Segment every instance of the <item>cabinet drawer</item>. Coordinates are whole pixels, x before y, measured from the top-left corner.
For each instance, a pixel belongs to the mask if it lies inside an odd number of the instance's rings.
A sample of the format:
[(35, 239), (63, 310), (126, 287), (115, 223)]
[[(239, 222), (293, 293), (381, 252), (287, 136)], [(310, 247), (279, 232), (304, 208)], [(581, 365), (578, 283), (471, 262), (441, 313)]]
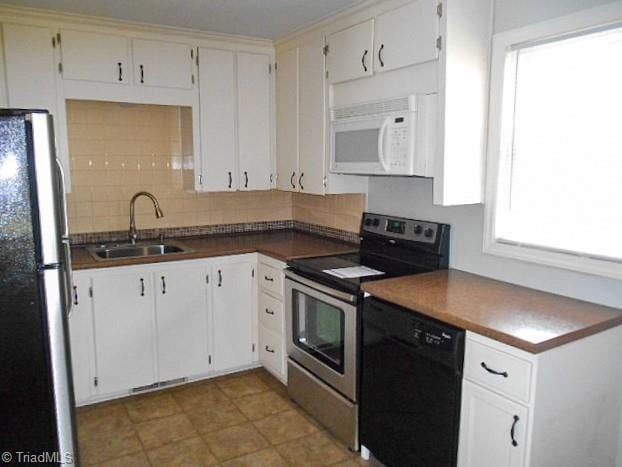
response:
[(272, 293), (279, 297), (283, 297), (283, 271), (263, 263), (259, 263), (258, 269), (259, 275), (259, 286), (264, 290)]
[(278, 374), (282, 379), (285, 373), (285, 361), (283, 336), (263, 326), (260, 326), (259, 331), (259, 352), (260, 362), (267, 367)]
[(264, 292), (260, 292), (259, 297), (259, 310), (260, 323), (264, 326), (282, 335), (283, 335), (284, 328), (283, 324), (284, 320), (283, 310), (284, 306), (282, 301), (274, 298)]
[(465, 355), (464, 371), (467, 378), (507, 395), (528, 402), (529, 402), (532, 373), (532, 363), (525, 360), (477, 342), (467, 340)]

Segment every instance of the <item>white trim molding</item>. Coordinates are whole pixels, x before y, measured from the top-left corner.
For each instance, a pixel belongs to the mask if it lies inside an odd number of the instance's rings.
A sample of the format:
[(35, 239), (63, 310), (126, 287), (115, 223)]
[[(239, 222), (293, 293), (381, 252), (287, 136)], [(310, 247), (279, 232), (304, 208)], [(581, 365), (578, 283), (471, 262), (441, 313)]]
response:
[(508, 92), (512, 93), (512, 69), (515, 65), (510, 55), (519, 45), (578, 33), (596, 28), (611, 26), (622, 23), (622, 2), (614, 2), (603, 6), (589, 9), (551, 20), (537, 23), (529, 26), (496, 34), (493, 38), (491, 69), (488, 146), (483, 244), (483, 252), (489, 254), (591, 274), (619, 279), (622, 279), (622, 261), (613, 259), (507, 241), (497, 238), (495, 229), (499, 197), (498, 186), (504, 164), (501, 163), (506, 145), (503, 139), (504, 132), (502, 126), (508, 123), (507, 113), (512, 114), (512, 109), (504, 109), (504, 101), (507, 102)]

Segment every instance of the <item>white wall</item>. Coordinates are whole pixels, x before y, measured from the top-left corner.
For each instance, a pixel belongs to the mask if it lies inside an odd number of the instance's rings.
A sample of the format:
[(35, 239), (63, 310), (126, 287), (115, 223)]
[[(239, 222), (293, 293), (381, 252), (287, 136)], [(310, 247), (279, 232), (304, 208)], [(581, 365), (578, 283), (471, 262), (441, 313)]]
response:
[[(622, 308), (622, 281), (585, 274), (489, 255), (482, 254), (484, 209), (482, 205), (477, 205), (445, 208), (432, 205), (432, 180), (400, 178), (372, 177), (370, 181), (368, 204), (369, 211), (448, 223), (452, 225), (452, 234), (450, 263), (451, 267), (509, 282), (585, 300)], [(515, 28), (610, 2), (605, 0), (496, 0), (495, 32)]]

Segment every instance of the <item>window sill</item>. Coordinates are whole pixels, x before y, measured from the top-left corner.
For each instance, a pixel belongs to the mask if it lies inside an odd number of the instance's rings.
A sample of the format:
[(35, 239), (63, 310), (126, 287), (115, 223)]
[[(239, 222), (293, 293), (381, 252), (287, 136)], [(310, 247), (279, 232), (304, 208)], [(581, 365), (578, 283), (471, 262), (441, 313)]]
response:
[(622, 279), (622, 261), (610, 260), (593, 257), (586, 255), (558, 251), (526, 245), (508, 243), (496, 240), (484, 239), (483, 253), (559, 268), (587, 274), (589, 274), (617, 279)]

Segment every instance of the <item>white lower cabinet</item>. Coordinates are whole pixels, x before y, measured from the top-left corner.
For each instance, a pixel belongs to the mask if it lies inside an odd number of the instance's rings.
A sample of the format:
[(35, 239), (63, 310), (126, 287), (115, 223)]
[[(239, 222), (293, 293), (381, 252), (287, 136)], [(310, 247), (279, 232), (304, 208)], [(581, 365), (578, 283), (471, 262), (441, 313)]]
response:
[(129, 272), (117, 269), (113, 272), (98, 275), (93, 278), (94, 331), (97, 366), (97, 388), (100, 395), (151, 385), (156, 381), (155, 364), (155, 326), (153, 308), (153, 284), (152, 273), (146, 268)]
[(619, 465), (616, 460), (619, 442), (618, 435), (621, 423), (622, 399), (619, 389), (622, 385), (622, 362), (612, 350), (622, 339), (622, 325), (539, 353), (530, 353), (471, 332), (466, 333), (458, 459), (458, 467), (574, 467)]
[(459, 465), (463, 466), (484, 467), (518, 467), (524, 465), (526, 432), (528, 408), (504, 398), (490, 391), (468, 381), (464, 381), (462, 391), (461, 435), (459, 457)]
[(256, 254), (78, 271), (74, 273), (73, 310), (69, 318), (70, 341), (76, 402), (81, 405), (126, 395), (134, 390), (161, 385), (183, 379), (196, 379), (257, 366), (258, 356), (257, 341)]
[(283, 383), (287, 384), (286, 352), (285, 331), (284, 288), (284, 270), (287, 264), (269, 257), (260, 254), (258, 268), (259, 272), (258, 303), (258, 323), (259, 357), (260, 362), (263, 366)]
[(155, 271), (155, 303), (157, 328), (158, 376), (159, 381), (168, 381), (205, 373), (209, 370), (209, 346), (208, 303), (207, 270), (203, 265), (189, 266), (180, 266)]
[(255, 360), (256, 350), (256, 339), (254, 339), (253, 296), (254, 270), (255, 266), (250, 260), (228, 264), (216, 264), (212, 267), (213, 289), (213, 317), (214, 367), (215, 371), (220, 372), (236, 368), (248, 366)]
[(92, 359), (93, 355), (93, 338), (92, 303), (89, 290), (91, 280), (89, 276), (74, 274), (73, 279), (72, 302), (72, 309), (68, 319), (69, 323), (70, 343), (74, 396), (77, 403), (88, 399), (93, 395), (94, 385), (94, 367)]

